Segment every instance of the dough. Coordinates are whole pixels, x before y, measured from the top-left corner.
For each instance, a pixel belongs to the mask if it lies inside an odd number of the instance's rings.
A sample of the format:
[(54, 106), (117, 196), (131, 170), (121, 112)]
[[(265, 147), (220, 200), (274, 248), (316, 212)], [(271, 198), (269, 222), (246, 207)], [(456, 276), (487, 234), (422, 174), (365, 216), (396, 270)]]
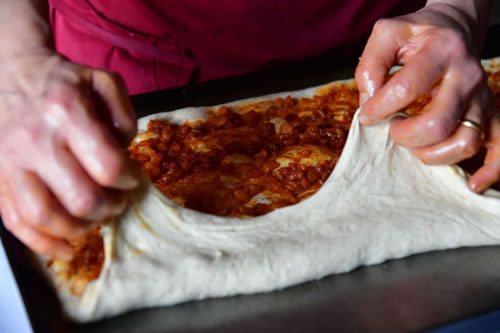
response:
[[(273, 291), (334, 274), (347, 272), (359, 266), (372, 265), (422, 252), (469, 246), (500, 244), (500, 193), (492, 190), (482, 195), (473, 194), (467, 187), (465, 174), (456, 166), (425, 166), (406, 149), (395, 145), (390, 138), (388, 121), (369, 127), (360, 127), (356, 114), (340, 160), (329, 178), (316, 194), (298, 204), (276, 210), (266, 215), (249, 219), (225, 218), (201, 213), (178, 206), (163, 195), (146, 179), (138, 189), (130, 193), (130, 206), (122, 216), (102, 228), (105, 244), (105, 262), (99, 278), (89, 284), (81, 297), (74, 296), (65, 289), (57, 289), (65, 311), (72, 319), (82, 322), (91, 321), (146, 307), (170, 305), (193, 300)], [(177, 124), (189, 119), (203, 118), (206, 108), (189, 108), (173, 112), (154, 115), (140, 120), (139, 127), (143, 132), (150, 118), (164, 118)], [(263, 98), (311, 96), (317, 88), (302, 91), (262, 97)]]

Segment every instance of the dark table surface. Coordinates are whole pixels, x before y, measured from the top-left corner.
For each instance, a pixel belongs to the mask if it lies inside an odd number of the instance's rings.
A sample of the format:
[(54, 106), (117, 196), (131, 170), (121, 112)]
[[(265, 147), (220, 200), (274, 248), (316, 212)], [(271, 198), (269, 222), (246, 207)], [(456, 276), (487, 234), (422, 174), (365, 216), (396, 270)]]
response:
[[(393, 260), (381, 265), (360, 268), (350, 273), (333, 276), (272, 293), (186, 303), (181, 305), (136, 311), (111, 319), (85, 325), (74, 325), (61, 318), (59, 305), (54, 294), (26, 260), (26, 249), (0, 225), (0, 235), (35, 332), (148, 332), (283, 332), (389, 332), (422, 331), (500, 308), (500, 247), (467, 248), (416, 255), (405, 259)], [(294, 90), (352, 77), (359, 50), (355, 49), (348, 55), (331, 54), (271, 71), (199, 84), (136, 96), (133, 101), (140, 116), (156, 112), (172, 110), (187, 106), (210, 105), (276, 92)], [(483, 59), (500, 55), (500, 26), (490, 28)]]

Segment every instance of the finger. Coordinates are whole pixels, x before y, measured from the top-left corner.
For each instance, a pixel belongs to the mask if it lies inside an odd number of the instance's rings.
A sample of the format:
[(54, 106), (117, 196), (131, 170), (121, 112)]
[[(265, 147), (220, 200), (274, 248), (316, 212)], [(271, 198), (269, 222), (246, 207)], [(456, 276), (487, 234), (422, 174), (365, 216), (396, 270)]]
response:
[(424, 107), (421, 114), (404, 120), (399, 118), (392, 122), (391, 127), (391, 136), (397, 144), (410, 148), (423, 147), (435, 144), (444, 140), (455, 130), (458, 120), (461, 119), (464, 112), (469, 103), (470, 92), (464, 86), (463, 78), (456, 76), (460, 74), (452, 74), (448, 73), (442, 81), (439, 91), (434, 97), (430, 103)]
[(494, 184), (500, 181), (500, 113), (497, 113), (490, 122), (488, 130), (488, 136), (486, 145), (487, 149), (487, 154), (483, 166), (469, 179), (469, 186), (471, 190), (477, 193), (481, 193), (483, 192)]
[(92, 70), (92, 86), (100, 101), (97, 108), (98, 116), (107, 120), (109, 126), (118, 137), (120, 142), (126, 147), (137, 133), (137, 119), (133, 106), (122, 78), (118, 74), (104, 71)]
[(364, 125), (370, 125), (385, 119), (392, 114), (402, 109), (433, 88), (440, 79), (445, 69), (438, 61), (434, 50), (423, 49), (412, 58), (404, 67), (394, 74), (386, 84), (377, 92), (373, 98), (369, 99), (363, 107), (362, 115), (360, 113), (360, 122)]
[(20, 217), (10, 194), (5, 186), (4, 187), (0, 194), (0, 204), (2, 217), (5, 227), (23, 243), (35, 252), (57, 258), (66, 261), (70, 261), (73, 256), (73, 249), (66, 241), (51, 237), (44, 234), (25, 224)]
[[(423, 163), (431, 165), (448, 165), (457, 163), (473, 156), (480, 150), (482, 143), (482, 133), (476, 129), (458, 124), (458, 126), (451, 136), (439, 143), (430, 146), (414, 148), (412, 151)], [(484, 129), (484, 120), (483, 113), (480, 106), (475, 102), (463, 118), (478, 124)]]
[(411, 32), (405, 28), (397, 29), (388, 20), (378, 20), (374, 27), (371, 35), (363, 52), (356, 70), (355, 77), (356, 83), (360, 93), (360, 104), (361, 106), (379, 90), (385, 82), (390, 69), (395, 64), (398, 52), (401, 46), (399, 40), (408, 38)]
[(138, 181), (131, 172), (128, 166), (129, 162), (123, 150), (119, 146), (106, 128), (93, 116), (94, 108), (91, 102), (91, 97), (82, 93), (77, 95), (72, 103), (67, 106), (72, 110), (67, 113), (69, 118), (69, 124), (66, 133), (68, 145), (86, 171), (99, 185), (119, 189), (132, 189), (138, 185)]
[(91, 225), (88, 221), (83, 221), (75, 218), (68, 214), (60, 205), (39, 178), (31, 172), (22, 170), (16, 170), (10, 173), (8, 182), (11, 194), (15, 204), (16, 210), (20, 214), (20, 218), (27, 224), (40, 232), (52, 237), (70, 239), (82, 236), (86, 234)]
[(126, 202), (126, 198), (122, 192), (99, 187), (85, 172), (71, 153), (63, 147), (57, 147), (46, 164), (37, 166), (37, 172), (43, 182), (47, 184), (58, 200), (63, 206), (65, 210), (75, 217), (93, 220), (102, 220), (112, 216), (116, 216), (124, 210)]

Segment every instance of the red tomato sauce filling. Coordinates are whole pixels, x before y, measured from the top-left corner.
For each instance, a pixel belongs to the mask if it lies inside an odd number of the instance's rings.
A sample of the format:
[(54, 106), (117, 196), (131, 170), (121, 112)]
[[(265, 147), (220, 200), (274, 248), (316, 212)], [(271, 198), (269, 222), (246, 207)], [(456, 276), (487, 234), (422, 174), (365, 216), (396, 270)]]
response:
[(275, 209), (297, 203), (315, 193), (326, 180), (334, 168), (344, 146), (353, 115), (358, 106), (358, 91), (350, 85), (336, 85), (324, 95), (298, 99), (290, 97), (253, 103), (232, 108), (223, 106), (211, 111), (211, 116), (205, 120), (176, 126), (160, 120), (151, 120), (148, 125), (148, 138), (130, 146), (129, 151), (131, 158), (139, 162), (143, 170), (162, 193), (182, 206), (206, 213), (222, 216), (242, 217), (263, 215)]
[[(149, 123), (147, 133), (151, 134), (151, 138), (129, 145), (129, 156), (140, 163), (143, 170), (162, 193), (185, 207), (216, 215), (242, 217), (263, 215), (277, 208), (297, 203), (315, 193), (326, 180), (334, 168), (344, 146), (353, 115), (358, 106), (358, 93), (355, 87), (347, 85), (335, 85), (311, 98), (280, 98), (232, 108), (222, 107), (212, 111), (212, 116), (205, 121), (175, 125), (155, 119)], [(104, 246), (97, 227), (86, 236), (72, 243), (76, 254), (70, 264), (70, 276), (77, 276), (90, 282), (98, 277), (104, 262)], [(430, 94), (426, 94), (404, 109), (408, 114), (414, 116), (424, 111), (424, 107), (432, 98)], [(500, 108), (500, 72), (488, 73), (489, 83), (493, 91), (496, 107)]]

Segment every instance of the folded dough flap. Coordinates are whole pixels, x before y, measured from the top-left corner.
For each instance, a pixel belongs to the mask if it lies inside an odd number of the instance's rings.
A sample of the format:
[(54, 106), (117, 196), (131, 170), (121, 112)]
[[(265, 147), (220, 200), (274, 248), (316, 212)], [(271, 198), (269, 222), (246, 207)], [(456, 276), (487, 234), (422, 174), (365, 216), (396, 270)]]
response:
[(131, 194), (131, 205), (114, 225), (105, 230), (106, 257), (104, 267), (99, 278), (90, 284), (82, 297), (63, 296), (66, 312), (77, 321), (90, 321), (139, 308), (174, 304), (191, 300), (270, 291), (321, 278), (330, 274), (347, 272), (361, 265), (369, 265), (422, 252), (467, 246), (491, 245), (500, 243), (500, 201), (498, 192), (490, 191), (490, 196), (476, 195), (468, 190), (463, 173), (454, 167), (424, 165), (406, 149), (395, 145), (390, 138), (388, 122), (368, 127), (360, 127), (356, 115), (340, 160), (328, 180), (315, 195), (297, 204), (276, 210), (266, 215), (248, 219), (224, 218), (201, 213), (181, 207), (162, 195), (151, 183), (144, 181), (142, 186)]

